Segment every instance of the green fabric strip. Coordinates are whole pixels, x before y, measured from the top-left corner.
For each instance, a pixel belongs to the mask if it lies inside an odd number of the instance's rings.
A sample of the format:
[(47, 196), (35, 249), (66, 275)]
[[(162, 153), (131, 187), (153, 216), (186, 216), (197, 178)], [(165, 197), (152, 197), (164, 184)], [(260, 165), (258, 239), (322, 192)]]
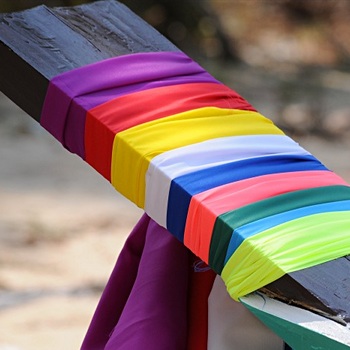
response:
[(232, 298), (236, 299), (259, 289), (283, 276), (284, 274), (314, 266), (350, 254), (350, 211), (319, 213), (295, 219), (273, 227), (247, 239), (241, 244), (230, 258), (222, 271), (222, 277)]
[(211, 240), (209, 259), (209, 264), (216, 273), (221, 274), (223, 268), (227, 250), (233, 231), (237, 228), (243, 225), (265, 217), (306, 206), (330, 202), (345, 200), (350, 198), (350, 187), (341, 185), (327, 186), (291, 192), (256, 202), (233, 211), (228, 212), (221, 215), (216, 219)]
[(300, 325), (270, 314), (242, 302), (244, 305), (268, 327), (272, 330), (279, 336), (294, 350), (350, 350), (349, 346), (341, 343), (335, 340)]

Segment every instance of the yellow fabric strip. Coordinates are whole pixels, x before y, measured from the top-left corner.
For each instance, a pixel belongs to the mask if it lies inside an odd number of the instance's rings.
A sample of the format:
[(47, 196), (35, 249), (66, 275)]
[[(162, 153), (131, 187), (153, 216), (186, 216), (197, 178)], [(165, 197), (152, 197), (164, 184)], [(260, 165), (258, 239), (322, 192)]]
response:
[(230, 258), (222, 271), (222, 277), (232, 298), (236, 300), (276, 280), (285, 274), (320, 264), (350, 254), (350, 211), (341, 211), (316, 214), (289, 221), (262, 232), (245, 240)]
[(229, 109), (222, 109), (214, 107), (207, 107), (181, 113), (139, 125), (119, 133), (115, 137), (113, 147), (111, 177), (112, 184), (118, 191), (140, 207), (144, 208), (145, 196), (145, 175), (151, 160), (157, 155), (170, 150), (215, 138), (238, 135), (271, 134), (284, 134), (271, 121), (257, 112)]

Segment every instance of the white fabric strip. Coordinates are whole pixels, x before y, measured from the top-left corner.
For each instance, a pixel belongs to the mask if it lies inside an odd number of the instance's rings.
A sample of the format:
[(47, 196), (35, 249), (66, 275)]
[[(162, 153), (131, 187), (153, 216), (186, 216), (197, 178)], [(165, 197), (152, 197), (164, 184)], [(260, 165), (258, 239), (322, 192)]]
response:
[(237, 136), (218, 138), (175, 149), (161, 154), (153, 158), (146, 173), (145, 212), (154, 220), (162, 226), (166, 227), (167, 206), (170, 187), (172, 180), (180, 176), (194, 172), (234, 161), (263, 156), (277, 154), (290, 154), (311, 155), (297, 143), (290, 138), (284, 135), (249, 135), (247, 136)]

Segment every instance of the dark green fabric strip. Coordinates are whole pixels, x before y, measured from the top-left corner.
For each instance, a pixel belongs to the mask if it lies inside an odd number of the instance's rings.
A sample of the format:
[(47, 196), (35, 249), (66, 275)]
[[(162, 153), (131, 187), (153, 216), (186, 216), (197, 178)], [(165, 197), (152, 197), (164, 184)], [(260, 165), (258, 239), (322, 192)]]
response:
[(227, 250), (233, 231), (237, 228), (245, 224), (273, 215), (295, 209), (311, 205), (350, 199), (350, 187), (341, 185), (327, 186), (291, 192), (280, 195), (256, 202), (233, 211), (226, 212), (217, 218), (214, 227), (211, 242), (209, 256), (209, 265), (216, 273), (221, 274), (223, 268)]
[(243, 304), (256, 316), (268, 327), (272, 330), (287, 343), (291, 346), (292, 349), (315, 350), (348, 350), (349, 346), (341, 343), (335, 340), (300, 325), (280, 318), (246, 304)]

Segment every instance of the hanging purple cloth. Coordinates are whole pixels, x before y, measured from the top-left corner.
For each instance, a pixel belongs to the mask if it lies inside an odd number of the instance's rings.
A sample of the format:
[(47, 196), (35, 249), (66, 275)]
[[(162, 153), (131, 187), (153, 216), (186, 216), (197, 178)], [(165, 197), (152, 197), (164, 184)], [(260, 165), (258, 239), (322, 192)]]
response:
[(187, 338), (187, 307), (190, 252), (181, 243), (168, 232), (144, 214), (132, 232), (127, 240), (100, 301), (82, 346), (81, 350), (128, 350), (132, 349), (155, 350), (185, 350)]
[(165, 86), (196, 82), (209, 82), (220, 83), (196, 63), (182, 52), (149, 52), (125, 55), (105, 60), (75, 69), (61, 74), (53, 78), (50, 82), (44, 104), (40, 121), (41, 125), (47, 130), (69, 150), (85, 159), (84, 142), (85, 120), (87, 111), (112, 99), (122, 95), (142, 90)]

